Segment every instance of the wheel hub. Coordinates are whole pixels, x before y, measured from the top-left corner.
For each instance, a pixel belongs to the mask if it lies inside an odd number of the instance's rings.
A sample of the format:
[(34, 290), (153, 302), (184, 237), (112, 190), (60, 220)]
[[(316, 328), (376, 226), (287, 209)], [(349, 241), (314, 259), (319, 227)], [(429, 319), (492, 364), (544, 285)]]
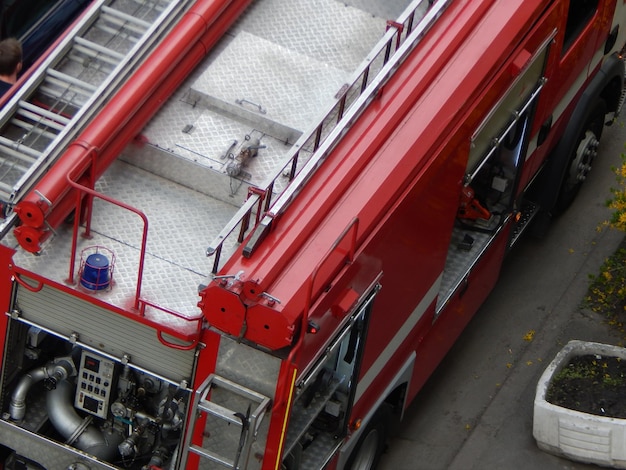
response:
[(597, 155), (597, 150), (599, 145), (599, 141), (593, 132), (588, 129), (583, 139), (578, 146), (574, 159), (570, 168), (571, 181), (575, 184), (584, 181), (591, 170), (593, 161)]
[(371, 470), (376, 456), (376, 451), (378, 444), (379, 436), (378, 431), (372, 429), (366, 437), (361, 446), (351, 468), (355, 470)]

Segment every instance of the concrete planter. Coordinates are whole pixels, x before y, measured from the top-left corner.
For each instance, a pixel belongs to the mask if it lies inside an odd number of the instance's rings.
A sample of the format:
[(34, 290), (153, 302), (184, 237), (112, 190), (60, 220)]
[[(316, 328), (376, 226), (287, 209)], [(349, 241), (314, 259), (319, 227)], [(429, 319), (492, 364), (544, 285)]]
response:
[(546, 369), (538, 382), (534, 404), (533, 433), (538, 445), (542, 450), (578, 461), (619, 468), (626, 468), (626, 419), (613, 418), (576, 411), (549, 403), (545, 399), (551, 378), (567, 365), (572, 357), (592, 354), (601, 356), (626, 358), (626, 349), (611, 345), (574, 340), (568, 343), (556, 356)]

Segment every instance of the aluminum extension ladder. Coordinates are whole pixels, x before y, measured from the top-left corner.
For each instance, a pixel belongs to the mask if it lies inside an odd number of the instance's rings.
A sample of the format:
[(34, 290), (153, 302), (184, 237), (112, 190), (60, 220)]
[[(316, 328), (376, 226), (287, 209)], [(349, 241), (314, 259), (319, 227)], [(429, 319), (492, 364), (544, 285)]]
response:
[(0, 112), (0, 201), (5, 209), (5, 218), (0, 221), (0, 237), (6, 234), (14, 223), (15, 215), (10, 210), (30, 189), (63, 152), (68, 145), (99, 111), (106, 102), (122, 85), (151, 50), (162, 35), (176, 23), (192, 0), (94, 0), (73, 27), (5, 105)]

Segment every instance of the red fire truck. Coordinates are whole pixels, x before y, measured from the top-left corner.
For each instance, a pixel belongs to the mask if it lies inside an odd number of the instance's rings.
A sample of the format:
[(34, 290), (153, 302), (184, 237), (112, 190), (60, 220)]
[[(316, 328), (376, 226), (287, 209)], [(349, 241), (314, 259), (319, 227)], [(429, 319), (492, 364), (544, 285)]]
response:
[(604, 125), (614, 122), (622, 105), (625, 0), (425, 0), (397, 2), (353, 0), (95, 0), (9, 97), (0, 113), (0, 195), (3, 216), (0, 226), (0, 303), (6, 311), (1, 320), (0, 443), (6, 468), (87, 469), (374, 469), (390, 423), (404, 411), (493, 287), (505, 256), (528, 227), (539, 231), (572, 201), (592, 166)]

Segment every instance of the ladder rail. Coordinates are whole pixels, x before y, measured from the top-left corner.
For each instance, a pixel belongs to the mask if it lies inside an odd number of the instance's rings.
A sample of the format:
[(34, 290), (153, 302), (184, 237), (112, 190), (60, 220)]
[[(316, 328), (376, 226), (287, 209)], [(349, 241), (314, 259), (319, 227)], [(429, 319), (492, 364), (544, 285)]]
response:
[[(5, 184), (0, 181), (0, 193), (4, 193), (9, 194), (12, 188), (9, 186)], [(8, 171), (6, 172), (11, 171), (12, 168), (10, 168), (6, 170)]]
[[(321, 144), (317, 147), (315, 153), (298, 173), (287, 188), (271, 206), (272, 212), (272, 218), (281, 213), (306, 183), (324, 159), (339, 140), (356, 117), (360, 115), (388, 79), (399, 64), (414, 47), (425, 33), (431, 26), (451, 0), (441, 0), (433, 6), (410, 34), (414, 41), (406, 40), (400, 44), (400, 35), (394, 35), (399, 45), (394, 57), (385, 59), (385, 64), (354, 102), (348, 111), (332, 129)], [(392, 42), (384, 39), (380, 42), (385, 42), (385, 49), (391, 46)], [(274, 175), (272, 183), (281, 175), (282, 170), (279, 175)], [(321, 128), (321, 124), (316, 130)]]

